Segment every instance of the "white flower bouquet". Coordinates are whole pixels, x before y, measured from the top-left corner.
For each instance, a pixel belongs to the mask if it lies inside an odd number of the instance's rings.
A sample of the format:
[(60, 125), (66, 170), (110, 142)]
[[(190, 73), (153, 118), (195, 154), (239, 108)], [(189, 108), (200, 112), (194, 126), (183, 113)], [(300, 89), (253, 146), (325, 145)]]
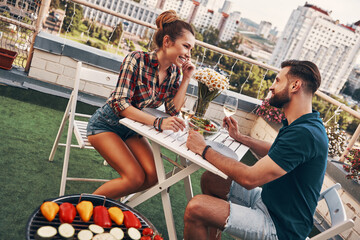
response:
[(208, 68), (204, 68), (197, 70), (193, 77), (198, 81), (198, 98), (196, 106), (195, 115), (199, 117), (203, 117), (211, 101), (221, 94), (222, 91), (228, 89), (229, 85), (229, 79), (212, 69)]

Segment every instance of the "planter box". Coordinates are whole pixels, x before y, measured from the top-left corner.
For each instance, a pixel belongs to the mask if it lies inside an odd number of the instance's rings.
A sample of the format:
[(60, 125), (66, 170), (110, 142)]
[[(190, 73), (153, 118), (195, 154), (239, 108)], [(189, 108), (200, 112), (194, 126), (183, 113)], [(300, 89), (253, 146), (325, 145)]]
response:
[(12, 51), (1, 48), (0, 49), (0, 68), (7, 69), (5, 70), (10, 70), (12, 68), (12, 64), (17, 55), (17, 52)]

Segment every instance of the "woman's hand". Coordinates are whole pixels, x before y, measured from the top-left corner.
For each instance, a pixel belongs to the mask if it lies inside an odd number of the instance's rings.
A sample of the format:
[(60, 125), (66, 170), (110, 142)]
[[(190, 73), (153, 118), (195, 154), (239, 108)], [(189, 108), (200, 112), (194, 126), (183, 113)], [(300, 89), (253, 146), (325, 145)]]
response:
[(164, 130), (171, 130), (175, 132), (179, 131), (180, 130), (184, 130), (186, 126), (184, 120), (178, 117), (174, 116), (166, 118), (165, 117), (161, 125), (161, 129)]
[(191, 76), (193, 75), (195, 70), (195, 66), (191, 61), (189, 58), (188, 60), (183, 63), (182, 65), (183, 79), (187, 80), (188, 78), (190, 81)]
[(199, 154), (203, 154), (202, 153), (206, 145), (206, 143), (202, 135), (198, 132), (191, 129), (190, 128), (186, 145), (189, 149), (195, 153)]

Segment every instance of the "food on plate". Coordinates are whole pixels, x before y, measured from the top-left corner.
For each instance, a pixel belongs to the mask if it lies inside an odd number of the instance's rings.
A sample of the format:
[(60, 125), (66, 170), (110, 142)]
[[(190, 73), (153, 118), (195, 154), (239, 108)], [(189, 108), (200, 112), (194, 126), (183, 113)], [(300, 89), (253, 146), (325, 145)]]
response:
[(139, 230), (133, 227), (132, 227), (128, 228), (128, 229), (127, 233), (130, 238), (134, 240), (139, 240), (141, 238), (141, 234)]
[(40, 210), (42, 214), (47, 220), (51, 222), (55, 217), (56, 215), (59, 211), (59, 205), (57, 203), (49, 201), (46, 201), (40, 206)]
[(55, 227), (51, 226), (43, 226), (39, 228), (36, 233), (36, 239), (41, 239), (39, 240), (48, 239), (52, 239), (57, 233), (57, 229)]
[(215, 134), (218, 133), (220, 125), (217, 123), (208, 119), (204, 118), (196, 117), (192, 117), (189, 122), (189, 127), (199, 132), (200, 133), (206, 138)]
[(93, 206), (92, 202), (88, 201), (82, 201), (76, 205), (76, 209), (79, 214), (79, 215), (82, 220), (82, 221), (87, 222), (89, 221), (93, 213)]
[(112, 235), (109, 233), (100, 233), (102, 234), (98, 234), (93, 237), (92, 240), (116, 240), (116, 238)]
[(128, 228), (137, 228), (135, 229), (141, 228), (141, 223), (139, 219), (130, 211), (125, 211), (123, 212), (124, 216), (124, 223), (127, 229)]
[(102, 227), (104, 227), (108, 228), (112, 226), (112, 223), (110, 218), (109, 213), (106, 207), (104, 206), (97, 206), (94, 208), (93, 217), (94, 223)]
[(104, 228), (98, 225), (94, 224), (90, 224), (89, 226), (89, 230), (93, 232), (95, 234), (99, 234), (104, 232)]
[(110, 234), (111, 234), (117, 239), (115, 240), (120, 240), (124, 238), (124, 233), (122, 229), (117, 227), (115, 227), (110, 230)]
[(153, 236), (154, 232), (153, 229), (147, 227), (143, 229), (142, 234), (144, 236)]
[(108, 210), (111, 220), (113, 220), (117, 225), (121, 225), (122, 224), (124, 219), (124, 215), (122, 211), (119, 207), (110, 207)]
[(71, 239), (73, 238), (75, 234), (75, 230), (73, 226), (71, 224), (67, 223), (62, 223), (58, 228), (59, 235), (63, 238), (66, 239)]
[(59, 218), (61, 223), (72, 223), (76, 215), (76, 209), (73, 204), (66, 202), (65, 202), (61, 204), (59, 208)]
[(84, 229), (80, 231), (79, 232), (77, 236), (78, 239), (81, 240), (91, 240), (93, 238), (93, 234), (90, 230)]

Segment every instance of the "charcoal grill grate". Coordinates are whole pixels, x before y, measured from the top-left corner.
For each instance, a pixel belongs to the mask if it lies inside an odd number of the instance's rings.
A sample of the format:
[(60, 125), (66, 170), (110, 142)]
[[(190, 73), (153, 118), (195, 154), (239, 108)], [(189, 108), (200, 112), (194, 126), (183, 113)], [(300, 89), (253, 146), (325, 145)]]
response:
[[(116, 201), (99, 196), (95, 195), (77, 195), (71, 195), (63, 196), (58, 198), (46, 200), (44, 201), (53, 201), (59, 204), (66, 202), (72, 203), (75, 207), (79, 200), (81, 196), (81, 201), (84, 200), (91, 201), (95, 207), (96, 206), (103, 205), (108, 208), (115, 206), (119, 207), (123, 211), (130, 211), (134, 213), (140, 220), (142, 227), (139, 229), (141, 233), (144, 228), (148, 227), (153, 228), (154, 232), (158, 232), (151, 222), (134, 209), (126, 205)], [(52, 226), (57, 229), (61, 223), (57, 214), (54, 220), (50, 222), (43, 216), (40, 210), (40, 205), (30, 217), (27, 224), (26, 231), (26, 240), (34, 240), (36, 232), (40, 227), (45, 226)], [(82, 221), (78, 214), (77, 214), (72, 224), (71, 224), (75, 229), (75, 236), (77, 236), (78, 232), (84, 229), (88, 229), (89, 225), (94, 223), (92, 217), (88, 223)], [(126, 235), (127, 228), (123, 225), (118, 225), (112, 221), (112, 227), (119, 227), (124, 231), (125, 235), (125, 239), (131, 239)], [(62, 239), (58, 234), (52, 239)], [(104, 228), (105, 232), (109, 232), (111, 228)]]

